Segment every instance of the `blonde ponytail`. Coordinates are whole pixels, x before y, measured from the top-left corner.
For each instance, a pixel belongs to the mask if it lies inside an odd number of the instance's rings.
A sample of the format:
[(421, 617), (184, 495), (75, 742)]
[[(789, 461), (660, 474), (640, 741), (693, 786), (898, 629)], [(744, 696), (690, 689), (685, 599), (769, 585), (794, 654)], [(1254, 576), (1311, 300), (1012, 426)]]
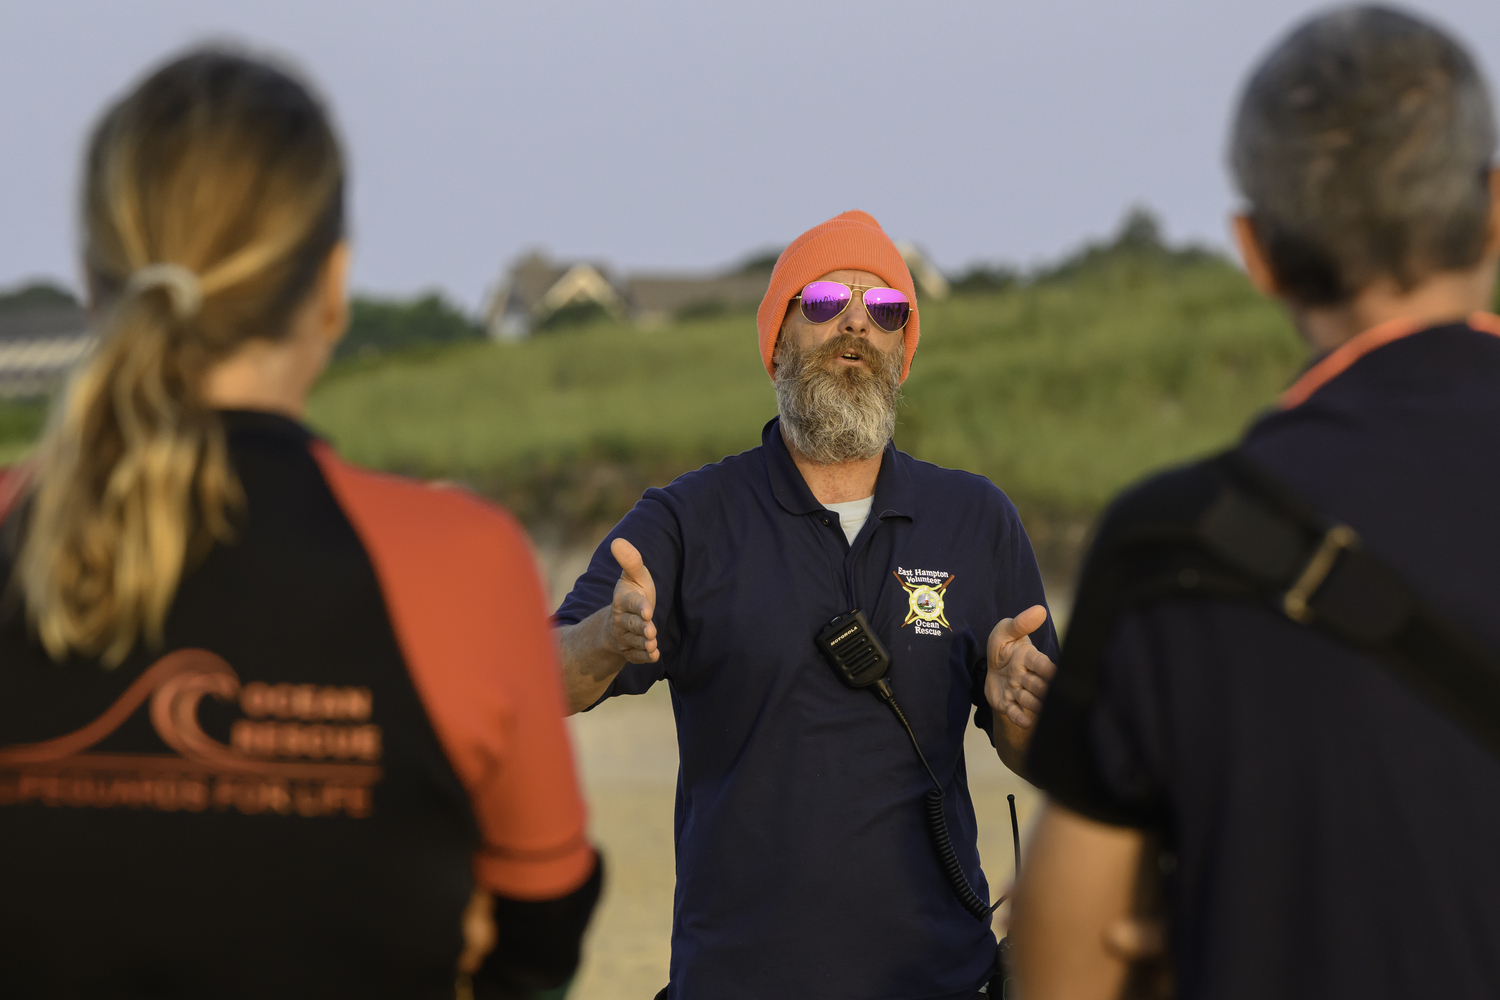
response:
[(101, 321), (99, 345), (77, 372), (56, 405), (36, 456), (16, 580), (38, 636), (55, 660), (75, 651), (115, 666), (141, 641), (158, 644), (184, 570), (217, 542), (229, 542), (243, 498), (218, 417), (201, 396), (208, 368), (251, 338), (280, 337), (342, 232), (342, 159), (325, 114), (305, 88), (279, 69), (229, 52), (192, 54), (159, 70), (104, 118), (91, 141), (84, 192), (85, 260)]

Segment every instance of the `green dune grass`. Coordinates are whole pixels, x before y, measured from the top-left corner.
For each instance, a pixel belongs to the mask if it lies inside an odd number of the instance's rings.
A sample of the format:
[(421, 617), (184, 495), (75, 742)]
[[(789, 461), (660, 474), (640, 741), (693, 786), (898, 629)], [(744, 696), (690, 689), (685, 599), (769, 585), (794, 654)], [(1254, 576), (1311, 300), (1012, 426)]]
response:
[[(984, 474), (1008, 492), (1029, 520), (1083, 522), (1116, 491), (1148, 470), (1223, 446), (1293, 378), (1305, 354), (1279, 309), (1259, 298), (1236, 268), (1217, 258), (1123, 257), (1081, 272), (1002, 291), (922, 303), (923, 339), (907, 384), (897, 434), (898, 445), (923, 459)], [(416, 475), (464, 480), (515, 508), (528, 523), (591, 531), (621, 514), (645, 486), (758, 444), (761, 427), (775, 412), (774, 393), (758, 358), (753, 315), (737, 313), (648, 330), (607, 323), (542, 335), (520, 343), (462, 342), (337, 363), (313, 394), (309, 421), (355, 463)], [(39, 405), (0, 403), (0, 462), (23, 453), (41, 425)]]
[[(1008, 492), (1024, 512), (1039, 516), (1088, 517), (1123, 486), (1152, 468), (1222, 447), (1293, 378), (1304, 353), (1280, 311), (1258, 297), (1235, 267), (1210, 258), (1188, 264), (1123, 259), (1093, 273), (987, 295), (922, 304), (922, 344), (906, 387), (896, 441), (919, 458), (984, 474)], [(469, 480), (539, 516), (526, 499), (531, 485), (586, 478), (580, 469), (630, 467), (655, 482), (757, 444), (761, 427), (775, 412), (774, 394), (758, 359), (753, 315), (684, 323), (652, 332), (607, 323), (512, 344), (479, 343), (341, 367), (320, 384), (311, 407), (311, 421), (356, 462), (404, 472)], [(606, 519), (620, 510), (596, 510)]]
[(1180, 268), (1156, 268), (1126, 264), (1078, 280), (1045, 284), (989, 299), (956, 299), (927, 309), (920, 360), (909, 381), (899, 443), (920, 458), (985, 474), (1008, 492), (1023, 509), (1078, 514), (1095, 513), (1111, 495), (1148, 470), (1224, 446), (1294, 378), (1306, 354), (1281, 311), (1255, 294), (1238, 270), (1215, 260)]
[(23, 457), (30, 449), (35, 439), (40, 433), (46, 412), (43, 402), (32, 400), (0, 400), (0, 468), (8, 465)]

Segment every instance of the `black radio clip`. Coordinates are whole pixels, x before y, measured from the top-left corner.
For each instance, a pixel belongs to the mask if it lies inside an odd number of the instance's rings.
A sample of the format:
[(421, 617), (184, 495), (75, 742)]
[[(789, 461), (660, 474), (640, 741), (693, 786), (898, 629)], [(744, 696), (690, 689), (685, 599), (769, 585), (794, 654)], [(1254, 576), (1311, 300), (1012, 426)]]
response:
[(816, 638), (816, 643), (841, 680), (851, 688), (860, 689), (879, 684), (884, 678), (891, 664), (891, 658), (872, 630), (862, 611), (856, 610), (835, 617)]

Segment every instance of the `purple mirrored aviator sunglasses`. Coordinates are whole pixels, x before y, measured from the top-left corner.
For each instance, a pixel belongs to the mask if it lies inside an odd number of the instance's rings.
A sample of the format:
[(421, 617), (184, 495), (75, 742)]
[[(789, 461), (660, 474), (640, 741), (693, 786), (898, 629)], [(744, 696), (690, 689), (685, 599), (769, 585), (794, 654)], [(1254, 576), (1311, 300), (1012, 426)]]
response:
[(794, 297), (792, 301), (799, 301), (802, 314), (807, 321), (814, 324), (822, 324), (837, 318), (848, 308), (856, 291), (863, 291), (862, 301), (871, 320), (884, 331), (891, 333), (900, 332), (908, 322), (913, 308), (907, 296), (898, 290), (886, 287), (853, 285), (830, 281), (814, 281), (805, 286), (800, 294)]

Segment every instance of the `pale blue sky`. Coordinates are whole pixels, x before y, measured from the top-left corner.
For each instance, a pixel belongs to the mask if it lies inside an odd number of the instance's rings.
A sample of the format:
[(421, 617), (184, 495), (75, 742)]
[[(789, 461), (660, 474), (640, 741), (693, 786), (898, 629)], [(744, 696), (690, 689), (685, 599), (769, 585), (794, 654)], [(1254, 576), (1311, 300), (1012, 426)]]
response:
[[(894, 236), (916, 239), (948, 270), (978, 259), (1031, 263), (1111, 231), (1132, 202), (1156, 208), (1173, 238), (1224, 244), (1224, 216), (1235, 205), (1221, 156), (1228, 117), (1243, 73), (1274, 39), (1318, 4), (1284, 0), (1053, 0), (1049, 2), (706, 2), (382, 3), (369, 0), (133, 0), (7, 0), (0, 13), (0, 287), (37, 275), (73, 281), (73, 193), (82, 138), (103, 104), (153, 62), (198, 39), (231, 37), (293, 57), (329, 98), (352, 156), (357, 287), (395, 295), (435, 286), (474, 309), (505, 263), (528, 246), (605, 259), (625, 268), (693, 269), (723, 265), (759, 247), (784, 243), (810, 225), (851, 206), (873, 212)], [(1500, 63), (1500, 4), (1493, 0), (1428, 0), (1413, 7), (1461, 34), (1493, 80)]]

